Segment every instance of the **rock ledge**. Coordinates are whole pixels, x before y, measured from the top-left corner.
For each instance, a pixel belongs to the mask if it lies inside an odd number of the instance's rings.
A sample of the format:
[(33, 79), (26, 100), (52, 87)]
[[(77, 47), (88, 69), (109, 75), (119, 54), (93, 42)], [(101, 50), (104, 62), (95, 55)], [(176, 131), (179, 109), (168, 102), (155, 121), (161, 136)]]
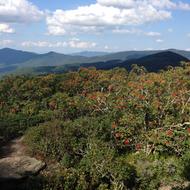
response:
[(9, 157), (1, 159), (0, 160), (0, 179), (1, 183), (3, 181), (18, 180), (29, 177), (29, 176), (38, 174), (41, 170), (45, 168), (45, 163), (43, 162), (27, 156), (21, 156), (17, 157)]

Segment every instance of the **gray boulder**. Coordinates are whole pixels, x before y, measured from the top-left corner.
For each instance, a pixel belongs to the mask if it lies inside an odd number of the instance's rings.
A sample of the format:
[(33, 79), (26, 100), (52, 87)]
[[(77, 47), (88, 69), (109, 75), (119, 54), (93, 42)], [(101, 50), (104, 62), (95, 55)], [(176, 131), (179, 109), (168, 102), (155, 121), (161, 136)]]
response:
[(27, 156), (21, 156), (17, 157), (9, 157), (1, 159), (0, 160), (0, 179), (1, 183), (3, 181), (20, 180), (29, 177), (29, 176), (38, 174), (41, 170), (45, 168), (45, 163), (43, 162)]

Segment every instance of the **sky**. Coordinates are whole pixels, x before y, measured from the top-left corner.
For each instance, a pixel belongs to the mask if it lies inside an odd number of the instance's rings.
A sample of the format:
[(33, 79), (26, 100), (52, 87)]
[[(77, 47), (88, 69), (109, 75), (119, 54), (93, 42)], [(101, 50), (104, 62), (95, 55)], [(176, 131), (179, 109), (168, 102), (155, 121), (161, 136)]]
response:
[(98, 51), (113, 52), (131, 50), (144, 50), (167, 49), (173, 48), (186, 50), (190, 51), (190, 0), (0, 0), (0, 48), (6, 47), (41, 53), (52, 51), (64, 53), (70, 53), (84, 51)]

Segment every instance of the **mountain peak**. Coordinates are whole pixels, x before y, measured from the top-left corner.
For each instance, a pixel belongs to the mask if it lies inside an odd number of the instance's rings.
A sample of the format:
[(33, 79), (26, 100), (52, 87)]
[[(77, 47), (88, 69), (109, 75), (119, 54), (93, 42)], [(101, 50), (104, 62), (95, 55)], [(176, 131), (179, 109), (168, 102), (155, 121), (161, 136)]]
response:
[(60, 55), (64, 56), (64, 54), (59, 53), (52, 51), (49, 52), (41, 55), (52, 56)]
[(0, 49), (0, 64), (3, 63), (1, 64), (9, 65), (21, 63), (34, 58), (34, 57), (38, 56), (38, 54), (30, 52), (29, 52), (18, 50), (13, 49), (9, 48), (2, 48), (4, 49)]

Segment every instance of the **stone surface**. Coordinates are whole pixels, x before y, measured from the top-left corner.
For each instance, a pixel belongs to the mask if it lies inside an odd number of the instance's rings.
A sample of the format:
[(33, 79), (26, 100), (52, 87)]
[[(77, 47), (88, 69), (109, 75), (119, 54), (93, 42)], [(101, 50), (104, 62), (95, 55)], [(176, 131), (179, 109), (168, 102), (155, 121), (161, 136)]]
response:
[(175, 189), (184, 190), (189, 190), (190, 188), (190, 182), (189, 181), (185, 181), (179, 184), (177, 183), (171, 184), (173, 185), (163, 186), (158, 189), (160, 190), (171, 190)]
[(170, 186), (162, 186), (164, 187), (160, 187), (159, 190), (172, 190), (172, 187)]
[(39, 174), (37, 173), (43, 169), (44, 169), (45, 165), (43, 162), (27, 156), (21, 156), (17, 157), (9, 157), (1, 159), (0, 160), (0, 181), (4, 181), (9, 180), (7, 181), (13, 180), (17, 180), (29, 177), (29, 176)]

